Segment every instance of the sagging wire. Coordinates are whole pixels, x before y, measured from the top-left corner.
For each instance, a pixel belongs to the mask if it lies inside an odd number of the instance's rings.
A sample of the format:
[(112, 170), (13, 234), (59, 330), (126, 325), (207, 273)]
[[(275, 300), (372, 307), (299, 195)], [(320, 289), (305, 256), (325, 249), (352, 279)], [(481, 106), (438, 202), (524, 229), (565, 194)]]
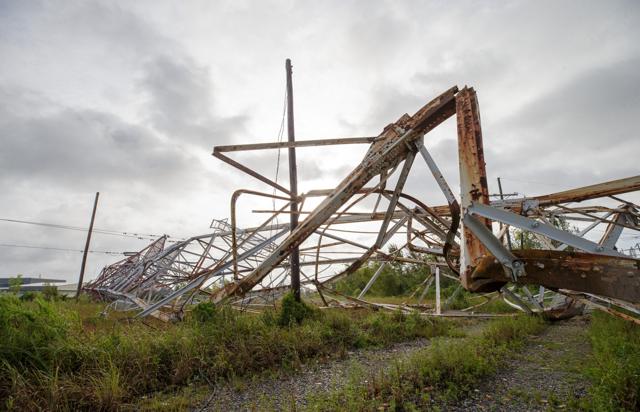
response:
[[(285, 122), (287, 102), (288, 95), (286, 85), (285, 90), (283, 104), (281, 120), (280, 127), (278, 133), (277, 142), (279, 143), (283, 140)], [(278, 183), (281, 155), (281, 149), (282, 148), (278, 147), (277, 152), (277, 156), (275, 176), (274, 182)], [(274, 211), (276, 209), (275, 204), (275, 198), (272, 198), (272, 207)], [(276, 194), (276, 188), (273, 189), (273, 196), (277, 195)], [(276, 216), (276, 225), (279, 224), (278, 218)], [(270, 236), (274, 234), (271, 232)]]
[[(19, 248), (36, 249), (49, 250), (73, 252), (84, 253), (84, 250), (64, 248), (30, 245), (6, 244), (0, 244), (0, 247), (8, 247)], [(122, 255), (125, 253), (123, 252), (107, 251), (89, 250), (88, 249), (88, 253), (100, 254), (117, 255)]]
[[(46, 227), (50, 228), (68, 230), (88, 232), (88, 228), (55, 223), (41, 222), (26, 220), (4, 218), (0, 218), (0, 222), (23, 224)], [(141, 240), (155, 240), (163, 235), (159, 235), (142, 233), (137, 233), (105, 229), (94, 228), (91, 233), (98, 234), (127, 237), (135, 238)], [(177, 242), (187, 240), (182, 238), (175, 238), (175, 240), (168, 240), (171, 242)]]

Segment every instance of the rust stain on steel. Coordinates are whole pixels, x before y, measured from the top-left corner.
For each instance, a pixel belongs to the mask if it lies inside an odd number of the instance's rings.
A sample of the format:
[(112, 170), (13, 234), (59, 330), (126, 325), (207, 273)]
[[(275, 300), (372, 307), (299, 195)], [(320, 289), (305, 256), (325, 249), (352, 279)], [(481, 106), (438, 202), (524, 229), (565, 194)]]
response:
[[(460, 171), (461, 206), (463, 211), (474, 202), (485, 204), (490, 204), (488, 191), (479, 110), (476, 92), (471, 88), (464, 87), (456, 97), (456, 103), (459, 163)], [(473, 290), (477, 289), (479, 285), (473, 285), (471, 275), (475, 266), (481, 258), (489, 253), (485, 246), (476, 238), (470, 230), (463, 226), (462, 239), (464, 243), (461, 270), (461, 282), (466, 289)], [(489, 219), (481, 218), (481, 222), (491, 229), (491, 225)]]
[(290, 196), (289, 190), (268, 178), (259, 173), (258, 173), (244, 165), (226, 156), (220, 152), (214, 150), (213, 156), (234, 167), (265, 183)]
[(535, 197), (540, 203), (540, 206), (546, 206), (560, 203), (575, 202), (587, 200), (640, 190), (640, 175), (632, 177), (610, 181), (583, 187), (541, 196)]
[[(405, 114), (395, 123), (388, 125), (372, 144), (365, 156), (363, 162), (339, 184), (327, 198), (278, 246), (274, 252), (251, 273), (237, 283), (230, 284), (214, 293), (212, 299), (215, 303), (231, 295), (243, 294), (251, 289), (257, 284), (276, 266), (289, 256), (292, 249), (298, 246), (313, 233), (352, 196), (365, 186), (373, 177), (380, 174), (382, 170), (388, 170), (398, 165), (407, 155), (414, 142), (455, 113), (455, 95), (458, 89), (453, 87), (424, 106), (413, 117)], [(409, 130), (402, 136), (399, 130)]]
[[(518, 283), (541, 285), (551, 289), (566, 289), (578, 292), (586, 292), (631, 302), (640, 301), (640, 279), (638, 275), (640, 268), (640, 261), (630, 258), (620, 258), (579, 252), (527, 249), (529, 250), (514, 250), (513, 254), (525, 263), (526, 276), (518, 278)], [(497, 282), (508, 282), (509, 278), (500, 264), (494, 257), (489, 255), (482, 258), (472, 274), (472, 278), (487, 279), (492, 279)]]

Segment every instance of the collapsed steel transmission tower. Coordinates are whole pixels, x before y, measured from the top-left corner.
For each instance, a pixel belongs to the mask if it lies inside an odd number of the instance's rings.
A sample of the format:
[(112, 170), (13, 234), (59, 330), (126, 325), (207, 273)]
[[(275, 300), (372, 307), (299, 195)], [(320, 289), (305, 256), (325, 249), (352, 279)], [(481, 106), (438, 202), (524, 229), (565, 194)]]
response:
[[(452, 87), (411, 115), (405, 114), (375, 137), (294, 141), (214, 147), (213, 156), (274, 188), (278, 194), (238, 189), (231, 197), (231, 222), (217, 221), (214, 232), (164, 248), (164, 237), (134, 256), (105, 268), (96, 280), (84, 288), (98, 295), (126, 302), (142, 316), (153, 315), (164, 319), (179, 318), (188, 304), (205, 300), (242, 305), (245, 309), (270, 302), (289, 287), (289, 258), (293, 250), (300, 250), (301, 285), (317, 292), (326, 306), (345, 298), (360, 304), (371, 304), (361, 299), (343, 297), (331, 287), (336, 280), (351, 273), (370, 261), (405, 263), (430, 266), (434, 275), (442, 268), (466, 290), (499, 296), (521, 309), (530, 312), (547, 311), (559, 301), (548, 297), (552, 294), (568, 296), (564, 308), (584, 299), (622, 316), (615, 306), (640, 315), (640, 261), (616, 248), (623, 230), (640, 231), (638, 206), (617, 196), (640, 190), (640, 175), (541, 196), (490, 200), (488, 189), (478, 102), (474, 89)], [(294, 196), (289, 190), (226, 155), (238, 151), (314, 147), (347, 144), (370, 144), (362, 162), (334, 188), (313, 190)], [(458, 201), (427, 148), (426, 134), (455, 114), (457, 120), (460, 192)], [(405, 193), (405, 184), (417, 156), (423, 159), (447, 201), (447, 205), (428, 205), (418, 193)], [(238, 226), (236, 208), (241, 195), (273, 198), (281, 207), (268, 211), (268, 218), (259, 226), (243, 229)], [(511, 228), (530, 233), (543, 247), (534, 249), (518, 248), (508, 240)], [(300, 223), (294, 228), (275, 221), (279, 215), (296, 212)], [(604, 226), (604, 234), (597, 242), (586, 237), (598, 226)], [(577, 222), (582, 226), (578, 232), (568, 230), (555, 222)], [(389, 253), (382, 249), (392, 240), (402, 239), (402, 245)], [(322, 199), (317, 206), (305, 210), (305, 203), (315, 198)], [(378, 269), (359, 297), (363, 295), (380, 274)], [(425, 294), (433, 278), (425, 278)], [(531, 285), (539, 288), (535, 294), (528, 289)], [(291, 204), (298, 204), (298, 209), (289, 210)], [(394, 309), (413, 310), (401, 305)]]

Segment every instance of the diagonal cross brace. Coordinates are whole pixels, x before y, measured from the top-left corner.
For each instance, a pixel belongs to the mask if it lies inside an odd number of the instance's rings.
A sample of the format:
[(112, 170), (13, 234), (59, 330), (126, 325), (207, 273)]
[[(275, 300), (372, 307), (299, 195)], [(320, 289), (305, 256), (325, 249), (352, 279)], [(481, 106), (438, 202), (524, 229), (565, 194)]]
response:
[(595, 254), (617, 257), (624, 257), (626, 256), (612, 249), (608, 249), (596, 243), (557, 228), (551, 225), (528, 218), (511, 212), (486, 205), (477, 203), (472, 203), (467, 209), (467, 215), (476, 215), (511, 225), (521, 229), (542, 235), (576, 248)]
[(392, 196), (390, 200), (388, 208), (382, 224), (375, 244), (377, 247), (381, 247), (389, 224), (397, 206), (399, 196), (403, 188), (415, 158), (415, 152), (409, 152), (407, 156)]

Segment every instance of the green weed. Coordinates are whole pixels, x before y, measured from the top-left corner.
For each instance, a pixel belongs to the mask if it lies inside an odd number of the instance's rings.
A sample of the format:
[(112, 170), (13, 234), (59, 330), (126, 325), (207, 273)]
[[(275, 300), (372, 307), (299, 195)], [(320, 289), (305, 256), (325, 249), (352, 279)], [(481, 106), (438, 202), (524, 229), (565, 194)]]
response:
[(583, 409), (598, 411), (636, 411), (640, 409), (640, 327), (632, 322), (617, 318), (603, 312), (597, 311), (593, 315), (588, 333), (592, 346), (593, 352), (584, 371), (592, 382), (587, 399), (580, 404)]
[(214, 307), (208, 304), (198, 305), (185, 321), (177, 324), (167, 324), (146, 320), (150, 325), (113, 315), (107, 318), (101, 316), (102, 306), (85, 301), (46, 301), (37, 296), (32, 302), (22, 301), (8, 293), (0, 298), (0, 409), (19, 410), (113, 410), (129, 407), (145, 400), (144, 408), (164, 405), (170, 410), (183, 404), (170, 402), (160, 394), (175, 393), (182, 388), (207, 385), (223, 380), (241, 383), (242, 379), (271, 370), (295, 370), (308, 359), (340, 356), (355, 348), (386, 345), (410, 339), (448, 334), (454, 329), (450, 321), (367, 311), (320, 310), (309, 308), (311, 316), (298, 317), (298, 308), (289, 309), (288, 322), (279, 322), (284, 311), (269, 311), (257, 316), (238, 312), (229, 307)]
[(430, 346), (414, 354), (404, 361), (396, 363), (386, 371), (382, 371), (365, 379), (357, 377), (345, 388), (314, 398), (307, 409), (317, 411), (421, 410), (429, 405), (430, 400), (434, 397), (448, 399), (457, 397), (471, 389), (480, 378), (493, 372), (500, 364), (500, 360), (505, 354), (523, 344), (524, 338), (528, 335), (539, 332), (543, 327), (543, 322), (539, 318), (521, 316), (517, 318), (509, 318), (493, 321), (481, 335), (459, 339), (438, 339)]

